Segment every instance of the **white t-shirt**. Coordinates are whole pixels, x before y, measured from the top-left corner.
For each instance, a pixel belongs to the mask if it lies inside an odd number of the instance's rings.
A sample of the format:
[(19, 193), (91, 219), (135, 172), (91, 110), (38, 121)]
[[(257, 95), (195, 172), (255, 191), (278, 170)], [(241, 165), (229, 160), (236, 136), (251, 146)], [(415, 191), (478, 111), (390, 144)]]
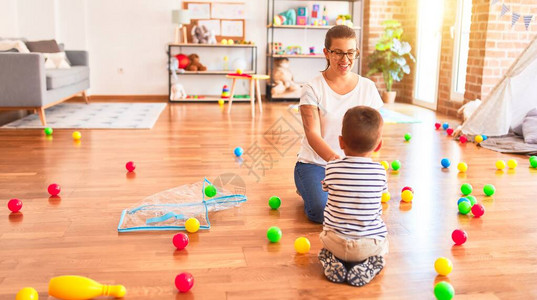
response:
[[(304, 105), (312, 105), (319, 108), (321, 132), (321, 136), (334, 151), (342, 158), (345, 156), (339, 145), (339, 137), (341, 134), (343, 118), (348, 109), (357, 106), (369, 106), (378, 110), (383, 104), (378, 91), (375, 85), (370, 79), (359, 76), (358, 82), (355, 88), (347, 94), (343, 95), (338, 94), (331, 89), (321, 73), (309, 83), (303, 86), (299, 106)], [(298, 162), (308, 163), (324, 166), (328, 163), (316, 153), (308, 143), (306, 136), (304, 135), (298, 157)]]

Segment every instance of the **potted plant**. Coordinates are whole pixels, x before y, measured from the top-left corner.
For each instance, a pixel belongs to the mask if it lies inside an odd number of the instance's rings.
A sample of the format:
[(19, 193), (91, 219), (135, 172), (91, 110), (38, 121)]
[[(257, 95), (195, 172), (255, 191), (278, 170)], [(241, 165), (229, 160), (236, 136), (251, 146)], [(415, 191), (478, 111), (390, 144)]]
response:
[(404, 74), (410, 74), (410, 67), (408, 64), (407, 58), (415, 63), (415, 58), (410, 52), (412, 48), (408, 42), (401, 40), (403, 30), (400, 23), (394, 20), (387, 20), (382, 23), (385, 29), (384, 34), (375, 46), (375, 51), (368, 57), (368, 66), (369, 70), (366, 76), (378, 73), (382, 73), (386, 87), (386, 91), (382, 95), (383, 101), (387, 103), (393, 103), (396, 96), (396, 92), (392, 90), (392, 85), (394, 81), (402, 81)]

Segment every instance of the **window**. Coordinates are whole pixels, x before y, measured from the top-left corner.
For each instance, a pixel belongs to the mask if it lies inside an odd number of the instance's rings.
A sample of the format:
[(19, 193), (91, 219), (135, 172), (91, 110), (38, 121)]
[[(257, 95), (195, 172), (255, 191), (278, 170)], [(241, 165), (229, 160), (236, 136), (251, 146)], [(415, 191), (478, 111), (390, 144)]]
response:
[(453, 70), (451, 94), (451, 100), (461, 101), (464, 100), (465, 87), (469, 45), (470, 28), (471, 22), (472, 0), (458, 0), (456, 23), (454, 27), (454, 43)]

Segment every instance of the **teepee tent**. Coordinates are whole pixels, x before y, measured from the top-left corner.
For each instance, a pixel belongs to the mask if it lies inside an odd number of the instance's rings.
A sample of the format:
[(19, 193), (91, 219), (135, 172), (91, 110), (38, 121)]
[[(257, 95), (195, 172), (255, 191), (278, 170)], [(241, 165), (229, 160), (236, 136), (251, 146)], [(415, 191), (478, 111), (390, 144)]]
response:
[(488, 97), (472, 115), (463, 124), (461, 128), (463, 134), (472, 135), (483, 134), (489, 136), (501, 136), (507, 134), (511, 128), (515, 128), (521, 124), (528, 111), (537, 107), (537, 36), (535, 36), (528, 46), (510, 68), (502, 79), (493, 89)]

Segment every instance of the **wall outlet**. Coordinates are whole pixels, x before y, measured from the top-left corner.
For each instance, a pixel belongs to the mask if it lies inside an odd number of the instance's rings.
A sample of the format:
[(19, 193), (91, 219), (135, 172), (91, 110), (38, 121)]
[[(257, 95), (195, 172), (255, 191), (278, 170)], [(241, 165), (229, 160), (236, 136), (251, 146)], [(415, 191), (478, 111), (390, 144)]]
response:
[(121, 67), (120, 66), (117, 70), (118, 74), (123, 74), (124, 73), (124, 69)]

